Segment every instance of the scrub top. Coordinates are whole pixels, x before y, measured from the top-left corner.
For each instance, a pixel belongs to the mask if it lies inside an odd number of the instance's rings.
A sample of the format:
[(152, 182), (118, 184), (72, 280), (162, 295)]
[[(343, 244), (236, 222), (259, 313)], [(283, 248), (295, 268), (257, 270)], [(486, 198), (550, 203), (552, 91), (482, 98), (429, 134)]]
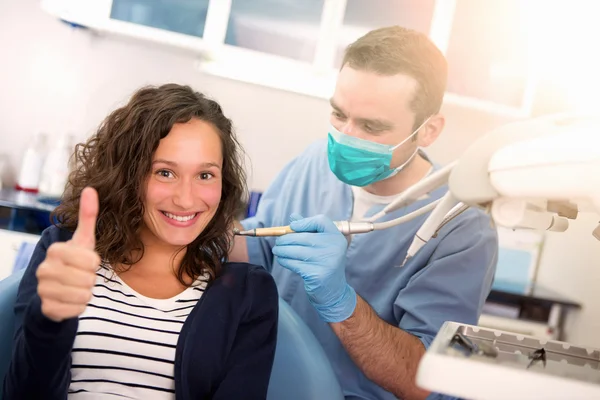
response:
[[(490, 291), (496, 265), (498, 245), (497, 234), (488, 216), (476, 209), (469, 209), (446, 225), (405, 264), (401, 266), (414, 236), (428, 214), (423, 215), (403, 224), (385, 230), (353, 235), (346, 253), (346, 276), (348, 282), (382, 319), (419, 338), (427, 349), (443, 323), (447, 320), (476, 325), (484, 303)], [(290, 223), (290, 215), (294, 213), (307, 217), (324, 214), (333, 220), (349, 220), (352, 214), (353, 196), (351, 187), (337, 179), (328, 166), (327, 141), (319, 141), (309, 146), (305, 151), (286, 166), (262, 196), (255, 216), (241, 222), (245, 229), (286, 225)], [(311, 329), (325, 350), (347, 399), (395, 399), (396, 397), (367, 378), (355, 364), (327, 323), (321, 320), (308, 300), (301, 277), (280, 266), (272, 251), (276, 237), (251, 238), (247, 237), (249, 262), (266, 267), (272, 274), (277, 284), (280, 296), (292, 307)], [(409, 213), (443, 196), (448, 187), (443, 187), (431, 192), (429, 196), (383, 217), (380, 221), (391, 220)], [(374, 205), (366, 216), (379, 212), (385, 205)], [(431, 394), (430, 399), (450, 399), (438, 394)]]

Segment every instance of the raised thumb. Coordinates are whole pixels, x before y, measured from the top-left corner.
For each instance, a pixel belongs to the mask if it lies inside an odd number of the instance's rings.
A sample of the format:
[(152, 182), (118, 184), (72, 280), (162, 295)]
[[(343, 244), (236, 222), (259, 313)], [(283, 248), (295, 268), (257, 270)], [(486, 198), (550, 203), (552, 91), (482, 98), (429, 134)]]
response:
[(96, 223), (99, 210), (99, 203), (98, 194), (94, 188), (87, 187), (82, 190), (80, 200), (78, 218), (78, 224), (73, 236), (72, 241), (75, 245), (88, 248), (92, 250), (95, 248), (95, 241)]

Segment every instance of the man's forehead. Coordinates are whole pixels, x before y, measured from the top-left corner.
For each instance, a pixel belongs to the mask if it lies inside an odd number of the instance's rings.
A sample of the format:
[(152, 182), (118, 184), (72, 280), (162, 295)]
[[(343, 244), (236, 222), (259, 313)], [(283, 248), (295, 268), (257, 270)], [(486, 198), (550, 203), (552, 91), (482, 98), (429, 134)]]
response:
[(346, 117), (350, 117), (360, 123), (367, 124), (378, 127), (382, 129), (390, 129), (394, 126), (394, 122), (390, 119), (386, 119), (383, 115), (385, 113), (380, 110), (376, 109), (371, 112), (365, 109), (361, 110), (357, 110), (357, 112), (345, 111), (342, 106), (338, 106), (333, 97), (330, 101), (331, 107), (337, 112), (341, 114)]
[(350, 117), (355, 118), (389, 120), (405, 119), (414, 114), (411, 108), (411, 104), (417, 85), (416, 80), (409, 76), (400, 74), (391, 76), (378, 75), (372, 72), (354, 70), (344, 68), (340, 73), (331, 102), (332, 107)]

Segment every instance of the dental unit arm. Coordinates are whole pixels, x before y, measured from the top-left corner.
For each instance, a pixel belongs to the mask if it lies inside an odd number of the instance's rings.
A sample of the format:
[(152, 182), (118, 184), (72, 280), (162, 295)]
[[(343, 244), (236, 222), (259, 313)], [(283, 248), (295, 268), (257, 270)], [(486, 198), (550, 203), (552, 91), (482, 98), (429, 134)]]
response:
[[(407, 205), (437, 188), (447, 184), (448, 190), (419, 229), (408, 251), (405, 262), (410, 258), (447, 223), (469, 207), (481, 208), (488, 212), (496, 225), (516, 229), (531, 229), (563, 232), (569, 227), (569, 220), (575, 220), (581, 211), (592, 211), (600, 214), (600, 117), (560, 114), (512, 123), (501, 127), (487, 134), (476, 142), (456, 161), (430, 175), (404, 192), (393, 202), (367, 221), (373, 222), (391, 212)], [(600, 241), (600, 226), (592, 234)]]
[[(422, 225), (411, 247), (413, 254), (450, 220), (468, 207), (477, 207), (487, 211), (496, 225), (512, 228), (520, 228), (564, 232), (581, 211), (600, 214), (600, 117), (555, 115), (509, 124), (491, 132), (472, 145), (448, 170), (430, 179), (441, 183), (447, 177), (448, 191)], [(505, 331), (448, 321), (442, 327), (420, 361), (416, 379), (417, 385), (432, 392), (476, 400), (498, 400), (510, 398), (537, 399), (600, 398), (600, 350), (557, 341), (545, 340)], [(425, 193), (432, 185), (424, 183), (412, 188), (411, 198)], [(600, 226), (590, 233), (600, 241)], [(390, 212), (395, 208), (391, 204), (386, 211)]]
[(577, 218), (579, 211), (591, 211), (600, 213), (600, 117), (565, 115), (555, 115), (510, 124), (491, 132), (473, 145), (459, 159), (449, 175), (448, 183), (449, 191), (457, 202), (487, 209), (497, 225), (512, 228), (526, 228), (542, 230), (565, 231), (568, 227), (568, 220)]

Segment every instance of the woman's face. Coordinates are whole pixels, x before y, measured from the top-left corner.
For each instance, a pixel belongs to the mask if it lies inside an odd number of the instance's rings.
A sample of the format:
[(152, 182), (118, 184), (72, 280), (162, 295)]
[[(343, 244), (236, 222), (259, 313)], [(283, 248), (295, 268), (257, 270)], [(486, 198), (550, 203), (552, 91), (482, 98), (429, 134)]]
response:
[(193, 118), (190, 122), (175, 124), (167, 136), (161, 140), (154, 155), (150, 174), (147, 181), (145, 200), (144, 230), (142, 237), (145, 246), (156, 244), (165, 244), (179, 247), (187, 245), (196, 239), (209, 223), (215, 214), (220, 202), (222, 190), (222, 166), (223, 162), (221, 141), (218, 132), (212, 124)]

